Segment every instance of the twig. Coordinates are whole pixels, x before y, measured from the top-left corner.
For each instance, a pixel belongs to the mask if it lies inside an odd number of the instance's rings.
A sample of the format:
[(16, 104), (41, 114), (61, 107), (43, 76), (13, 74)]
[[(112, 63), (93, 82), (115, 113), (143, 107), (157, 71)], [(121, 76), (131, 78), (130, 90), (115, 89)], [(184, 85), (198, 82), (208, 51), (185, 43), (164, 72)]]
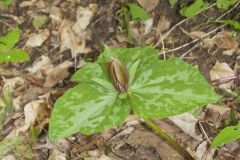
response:
[[(194, 40), (191, 42), (185, 44), (176, 48), (172, 49), (168, 51), (165, 52), (167, 53), (179, 50), (190, 45), (190, 44), (200, 41), (200, 40), (205, 38), (218, 30), (224, 27), (225, 25), (225, 24), (211, 31), (199, 38)], [(224, 13), (215, 20), (219, 20), (232, 11), (240, 4), (240, 1), (237, 3), (230, 9), (228, 11)], [(183, 58), (185, 56), (191, 51), (198, 46), (196, 46), (195, 44), (195, 46), (191, 48), (186, 52), (182, 55), (181, 56), (180, 58)]]
[(237, 7), (240, 3), (240, 1), (237, 3), (230, 9), (226, 12), (224, 13), (215, 20), (219, 20), (229, 13)]
[(183, 45), (172, 49), (165, 52), (167, 53), (176, 51), (186, 47), (203, 39), (207, 37), (217, 31), (227, 25), (224, 25), (226, 24), (222, 25), (207, 33), (201, 37), (197, 39), (194, 39), (194, 40)]
[(196, 48), (199, 47), (199, 44), (197, 44), (192, 47), (187, 51), (180, 56), (180, 57), (182, 60), (185, 56)]
[(209, 143), (210, 145), (211, 143), (211, 141), (205, 131), (200, 121), (198, 121), (198, 123), (200, 127), (201, 130)]
[(10, 28), (13, 28), (11, 27), (13, 26), (8, 23), (0, 19), (0, 23), (2, 23)]
[[(183, 19), (183, 20), (179, 22), (175, 25), (167, 32), (163, 35), (163, 39), (165, 39), (170, 35), (173, 30), (188, 20), (192, 18), (185, 18), (187, 19)], [(207, 10), (216, 5), (216, 3), (215, 3), (211, 5), (207, 8), (205, 8), (207, 9), (203, 11), (206, 11)], [(201, 11), (196, 14), (197, 15), (202, 12), (202, 11)]]

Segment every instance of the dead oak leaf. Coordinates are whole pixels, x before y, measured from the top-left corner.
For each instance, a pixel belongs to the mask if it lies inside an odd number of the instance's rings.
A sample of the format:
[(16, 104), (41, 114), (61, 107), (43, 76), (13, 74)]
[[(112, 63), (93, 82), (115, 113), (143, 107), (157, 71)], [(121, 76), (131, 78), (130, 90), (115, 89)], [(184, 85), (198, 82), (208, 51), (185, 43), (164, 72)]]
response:
[(194, 138), (198, 140), (202, 140), (202, 135), (198, 135), (196, 132), (196, 125), (198, 122), (198, 121), (194, 116), (189, 113), (185, 113), (175, 116), (171, 116), (167, 119), (169, 119), (177, 126), (183, 131), (187, 134)]
[(46, 29), (42, 31), (38, 34), (35, 34), (31, 35), (31, 37), (27, 40), (26, 45), (28, 47), (38, 47), (42, 45), (46, 40), (49, 36), (50, 34), (48, 29)]
[[(231, 69), (227, 63), (221, 63), (217, 61), (213, 67), (210, 71), (210, 77), (212, 81), (215, 80), (216, 80), (228, 77), (233, 76), (235, 75), (234, 71)], [(231, 91), (231, 87), (233, 84), (233, 80), (229, 81), (230, 82), (220, 84), (219, 87), (224, 89), (228, 91)]]
[(147, 12), (154, 10), (152, 9), (156, 8), (159, 3), (159, 0), (137, 0), (140, 5), (147, 11), (149, 11)]
[(96, 5), (92, 4), (93, 5), (89, 5), (89, 7), (84, 8), (80, 6), (77, 10), (77, 14), (76, 17), (77, 21), (75, 23), (71, 21), (67, 20), (62, 21), (62, 22), (59, 29), (60, 41), (61, 41), (60, 52), (64, 51), (65, 50), (70, 49), (72, 54), (72, 57), (76, 57), (78, 54), (83, 53), (88, 53), (92, 50), (86, 46), (86, 40), (89, 40), (91, 36), (91, 33), (87, 28), (94, 14), (96, 9)]
[(67, 78), (70, 73), (69, 74), (68, 70), (72, 65), (73, 67), (73, 62), (67, 61), (66, 61), (62, 63), (52, 69), (47, 75), (44, 85), (46, 87), (52, 87), (58, 83), (62, 82), (65, 78)]

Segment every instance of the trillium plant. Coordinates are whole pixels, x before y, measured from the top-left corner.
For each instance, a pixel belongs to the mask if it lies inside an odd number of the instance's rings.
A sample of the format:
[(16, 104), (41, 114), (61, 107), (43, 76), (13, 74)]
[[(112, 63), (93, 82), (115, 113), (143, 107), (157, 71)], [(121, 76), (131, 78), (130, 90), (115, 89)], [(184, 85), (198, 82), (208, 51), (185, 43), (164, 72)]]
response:
[(105, 49), (96, 62), (86, 64), (74, 74), (71, 80), (74, 82), (79, 82), (79, 84), (65, 92), (65, 94), (56, 101), (49, 124), (49, 138), (52, 140), (60, 139), (78, 132), (87, 135), (103, 131), (105, 129), (113, 127), (122, 124), (131, 111), (135, 114), (140, 117), (152, 128), (163, 137), (180, 153), (187, 159), (193, 159), (185, 150), (159, 128), (151, 119), (160, 119), (175, 115), (192, 110), (210, 103), (218, 101), (219, 97), (197, 69), (181, 60), (177, 59), (162, 60), (158, 60), (158, 55), (156, 50), (149, 46), (142, 48), (110, 48), (105, 45)]

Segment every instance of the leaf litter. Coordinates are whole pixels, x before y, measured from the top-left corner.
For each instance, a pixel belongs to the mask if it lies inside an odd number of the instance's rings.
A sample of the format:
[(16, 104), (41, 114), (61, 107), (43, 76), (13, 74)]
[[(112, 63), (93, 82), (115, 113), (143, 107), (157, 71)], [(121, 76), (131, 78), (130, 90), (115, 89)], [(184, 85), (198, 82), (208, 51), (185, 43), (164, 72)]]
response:
[[(13, 12), (3, 11), (9, 15), (13, 15), (18, 18), (13, 18), (2, 19), (7, 23), (15, 25), (21, 21), (22, 36), (17, 47), (28, 51), (31, 58), (29, 62), (18, 64), (0, 64), (1, 71), (0, 88), (1, 93), (5, 85), (9, 86), (13, 92), (13, 113), (8, 115), (3, 126), (3, 130), (0, 135), (1, 141), (0, 145), (1, 159), (20, 159), (24, 158), (35, 159), (104, 159), (182, 159), (167, 143), (157, 136), (141, 123), (141, 120), (135, 117), (129, 117), (125, 124), (92, 136), (77, 134), (55, 143), (48, 140), (47, 131), (48, 120), (54, 103), (67, 89), (74, 86), (69, 80), (76, 67), (80, 68), (85, 61), (96, 59), (103, 49), (102, 42), (115, 47), (120, 46), (125, 47), (129, 46), (125, 30), (120, 24), (120, 20), (115, 13), (117, 9), (121, 6), (121, 2), (114, 2), (92, 1), (96, 4), (85, 1), (58, 1), (32, 0), (19, 2), (19, 6), (10, 6)], [(237, 62), (239, 55), (239, 37), (231, 28), (225, 27), (211, 35), (204, 38), (202, 37), (218, 27), (213, 23), (206, 27), (197, 26), (201, 20), (206, 20), (204, 16), (199, 15), (181, 25), (182, 30), (177, 26), (169, 35), (169, 31), (182, 19), (176, 12), (176, 7), (170, 7), (167, 1), (150, 0), (152, 1), (138, 0), (137, 3), (148, 11), (150, 18), (146, 21), (131, 22), (131, 31), (134, 41), (131, 45), (144, 45), (154, 44), (161, 53), (163, 45), (166, 51), (199, 39), (197, 48), (191, 50), (191, 46), (166, 54), (168, 58), (173, 56), (178, 57), (187, 52), (183, 59), (195, 65), (210, 82), (220, 80), (213, 84), (216, 88), (229, 92), (231, 96), (224, 92), (221, 104), (210, 104), (200, 111), (200, 115), (194, 116), (188, 113), (167, 119), (155, 121), (159, 126), (189, 151), (198, 159), (216, 159), (239, 158), (239, 141), (238, 141), (217, 149), (210, 148), (208, 139), (212, 140), (219, 131), (230, 121), (231, 107), (240, 105), (235, 99), (238, 95), (237, 89), (239, 85), (237, 74), (239, 66)], [(38, 15), (44, 15), (48, 20), (36, 24), (33, 20)], [(8, 31), (7, 27), (3, 24), (0, 28), (0, 33)], [(213, 7), (216, 14), (206, 13), (210, 16), (221, 16)], [(236, 77), (222, 82), (223, 78)], [(6, 143), (16, 149), (6, 147)], [(166, 32), (168, 36), (163, 36), (163, 44), (161, 38)], [(225, 18), (231, 17), (230, 12)], [(203, 127), (198, 126), (200, 121)], [(239, 109), (237, 113), (239, 118)]]

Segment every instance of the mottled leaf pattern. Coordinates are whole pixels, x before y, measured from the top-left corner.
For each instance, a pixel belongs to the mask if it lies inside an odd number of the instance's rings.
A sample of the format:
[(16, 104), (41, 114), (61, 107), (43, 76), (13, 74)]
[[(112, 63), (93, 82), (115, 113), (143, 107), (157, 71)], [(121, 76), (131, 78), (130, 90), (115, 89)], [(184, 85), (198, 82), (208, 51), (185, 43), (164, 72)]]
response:
[[(72, 81), (84, 82), (70, 89), (60, 98), (56, 101), (49, 125), (49, 135), (50, 139), (54, 140), (62, 138), (78, 132), (88, 135), (121, 124), (127, 116), (131, 107), (134, 113), (141, 117), (150, 118), (162, 118), (188, 111), (200, 106), (210, 103), (216, 102), (219, 98), (200, 73), (190, 65), (180, 60), (157, 61), (157, 51), (151, 47), (139, 48), (118, 48), (112, 49), (106, 46), (104, 51), (99, 57), (96, 63), (88, 63), (73, 75)], [(126, 92), (119, 94), (112, 85), (107, 74), (105, 63), (114, 58), (119, 59), (127, 68), (129, 74), (129, 87)]]
[(106, 47), (104, 51), (99, 57), (97, 63), (103, 66), (106, 60), (107, 61), (110, 57), (114, 57), (120, 59), (120, 61), (124, 63), (127, 67), (129, 69), (133, 63), (137, 60), (140, 60), (140, 63), (147, 63), (147, 64), (157, 61), (158, 55), (156, 50), (150, 46), (146, 46), (148, 47), (141, 48), (137, 47), (138, 48), (112, 48)]
[(215, 93), (213, 89), (208, 85), (208, 83), (198, 71), (190, 65), (180, 60), (169, 60), (165, 61), (160, 61), (151, 65), (147, 67), (144, 67), (133, 85), (130, 89), (131, 99), (131, 106), (134, 112), (141, 117), (154, 118), (163, 118), (174, 115), (189, 111), (197, 107), (203, 106), (208, 103), (213, 103), (217, 101), (219, 97)]
[(81, 83), (73, 88), (68, 90), (61, 98), (59, 98), (55, 104), (50, 123), (49, 124), (49, 135), (50, 139), (55, 140), (75, 133), (80, 132), (87, 135), (102, 131), (103, 130), (118, 125), (122, 123), (129, 113), (129, 107), (126, 100), (121, 100), (117, 98), (117, 94), (110, 92), (99, 85), (88, 83)]
[(105, 74), (102, 69), (100, 65), (96, 63), (88, 63), (86, 64), (82, 67), (82, 68), (77, 71), (76, 71), (71, 80), (73, 81), (80, 82), (85, 81), (89, 81), (93, 78), (99, 77), (97, 78), (107, 79)]

